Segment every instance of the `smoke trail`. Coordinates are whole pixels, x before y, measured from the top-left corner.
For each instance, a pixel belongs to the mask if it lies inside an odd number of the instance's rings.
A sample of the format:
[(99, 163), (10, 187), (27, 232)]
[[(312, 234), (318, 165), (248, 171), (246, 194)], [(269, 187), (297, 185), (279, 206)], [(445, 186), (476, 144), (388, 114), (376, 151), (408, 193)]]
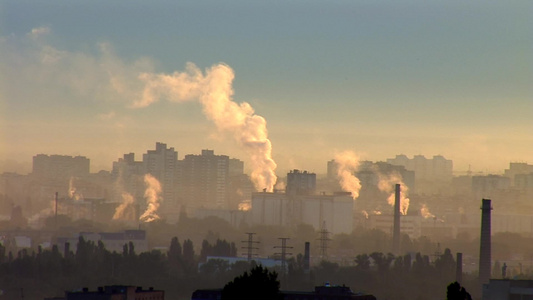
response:
[(134, 199), (132, 195), (126, 192), (122, 192), (122, 201), (120, 205), (115, 209), (115, 214), (114, 214), (112, 219), (115, 220), (120, 220), (118, 219), (127, 220), (134, 220), (135, 216)]
[(77, 191), (76, 187), (74, 186), (74, 182), (75, 178), (74, 177), (70, 177), (69, 183), (69, 187), (68, 194), (70, 199), (74, 199), (76, 201), (83, 200), (83, 195)]
[(202, 104), (204, 113), (209, 120), (213, 121), (219, 131), (231, 133), (238, 144), (244, 148), (250, 156), (252, 169), (251, 178), (257, 190), (267, 189), (267, 191), (272, 191), (277, 178), (274, 172), (277, 166), (271, 156), (272, 146), (268, 136), (265, 119), (255, 113), (252, 107), (246, 102), (238, 104), (232, 100), (233, 93), (232, 82), (234, 78), (234, 72), (230, 67), (224, 64), (214, 65), (203, 74), (201, 70), (192, 63), (188, 63), (185, 72), (175, 72), (171, 74), (164, 74), (142, 73), (138, 78), (145, 83), (141, 99), (134, 103), (134, 107), (145, 107), (162, 98), (175, 102), (197, 100)]
[(337, 177), (342, 189), (347, 192), (351, 192), (352, 196), (354, 200), (358, 198), (361, 187), (360, 181), (353, 173), (358, 169), (360, 161), (358, 156), (354, 152), (350, 151), (344, 151), (335, 155), (335, 161), (337, 169)]
[(387, 175), (379, 174), (379, 179), (378, 188), (382, 191), (390, 194), (387, 201), (389, 205), (394, 206), (395, 200), (395, 184), (401, 184), (400, 203), (400, 212), (404, 215), (406, 215), (408, 210), (410, 201), (407, 197), (409, 189), (403, 182), (402, 177), (396, 173)]
[(157, 213), (157, 211), (160, 205), (160, 201), (163, 199), (160, 196), (162, 190), (159, 182), (156, 178), (149, 174), (145, 174), (144, 179), (145, 184), (147, 187), (144, 196), (146, 199), (147, 204), (147, 208), (145, 212), (140, 216), (139, 220), (143, 222), (151, 222), (160, 219)]
[(422, 204), (422, 206), (420, 210), (421, 215), (426, 219), (431, 218), (435, 218), (435, 215), (431, 214), (433, 213), (430, 213), (429, 209), (426, 204)]

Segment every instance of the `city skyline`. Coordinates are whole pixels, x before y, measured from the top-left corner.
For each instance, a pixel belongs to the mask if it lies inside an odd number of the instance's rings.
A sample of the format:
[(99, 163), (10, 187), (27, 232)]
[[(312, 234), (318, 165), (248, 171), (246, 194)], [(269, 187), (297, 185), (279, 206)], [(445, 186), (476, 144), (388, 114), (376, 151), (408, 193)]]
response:
[[(235, 76), (232, 87), (234, 103), (248, 102), (258, 115), (265, 119), (278, 176), (292, 169), (303, 169), (321, 174), (325, 173), (327, 161), (343, 150), (355, 151), (364, 160), (383, 161), (398, 154), (431, 156), (441, 155), (454, 161), (454, 169), (501, 173), (511, 161), (533, 162), (533, 138), (530, 42), (532, 22), (527, 13), (532, 3), (518, 1), (511, 4), (451, 1), (420, 5), (418, 1), (372, 3), (336, 1), (328, 5), (317, 2), (302, 2), (265, 4), (230, 1), (224, 7), (214, 2), (170, 4), (161, 0), (149, 5), (138, 2), (109, 5), (103, 2), (79, 5), (61, 1), (42, 3), (1, 1), (0, 48), (5, 57), (0, 64), (1, 85), (0, 104), (2, 115), (0, 161), (13, 159), (29, 170), (32, 156), (39, 154), (82, 155), (92, 159), (92, 172), (111, 168), (112, 162), (131, 151), (139, 155), (159, 140), (176, 148), (180, 158), (207, 148), (241, 159), (249, 166), (249, 156), (226, 131), (223, 135), (205, 114), (199, 102), (172, 103), (163, 99), (143, 108), (134, 108), (139, 92), (135, 89), (140, 73), (167, 74), (185, 71), (187, 62), (195, 63), (205, 75), (208, 69), (223, 63), (231, 68)], [(99, 17), (98, 23), (89, 17), (88, 11)]]

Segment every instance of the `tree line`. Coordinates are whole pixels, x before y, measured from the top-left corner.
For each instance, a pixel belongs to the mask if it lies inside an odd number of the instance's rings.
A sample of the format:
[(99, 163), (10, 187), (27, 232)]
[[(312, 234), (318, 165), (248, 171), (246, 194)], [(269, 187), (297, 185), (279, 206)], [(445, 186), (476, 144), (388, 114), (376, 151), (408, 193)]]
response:
[[(3, 294), (10, 299), (40, 299), (44, 297), (61, 296), (65, 290), (73, 290), (88, 287), (94, 290), (97, 286), (120, 284), (148, 287), (165, 290), (168, 299), (189, 299), (194, 289), (220, 288), (237, 276), (256, 267), (255, 262), (240, 261), (231, 265), (227, 260), (219, 259), (206, 260), (207, 256), (237, 257), (238, 253), (235, 244), (218, 238), (213, 244), (204, 239), (198, 252), (190, 239), (186, 239), (181, 243), (177, 236), (171, 239), (167, 251), (152, 250), (148, 252), (136, 253), (133, 243), (125, 244), (121, 253), (108, 251), (102, 242), (87, 241), (80, 237), (75, 252), (66, 247), (63, 255), (56, 244), (49, 249), (37, 248), (37, 250), (23, 249), (14, 254), (6, 251), (5, 246), (0, 246), (0, 282)], [(286, 274), (279, 269), (273, 269), (280, 274), (281, 287), (284, 289), (310, 291), (317, 285), (321, 285), (327, 282), (334, 284), (344, 284), (356, 291), (366, 292), (374, 295), (379, 299), (401, 300), (406, 299), (444, 299), (446, 292), (446, 286), (455, 280), (455, 262), (451, 250), (447, 249), (431, 262), (429, 256), (418, 253), (396, 256), (389, 253), (375, 252), (357, 255), (351, 266), (344, 266), (325, 260), (307, 270), (303, 254), (299, 253), (288, 260)], [(464, 283), (469, 290), (474, 290), (475, 279), (465, 275)]]

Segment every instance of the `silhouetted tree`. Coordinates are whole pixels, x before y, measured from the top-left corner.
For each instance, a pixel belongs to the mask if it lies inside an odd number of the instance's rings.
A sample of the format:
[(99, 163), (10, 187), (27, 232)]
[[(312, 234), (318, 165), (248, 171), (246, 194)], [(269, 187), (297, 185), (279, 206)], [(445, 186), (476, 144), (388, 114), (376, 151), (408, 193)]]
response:
[(472, 300), (471, 295), (467, 292), (465, 288), (461, 286), (458, 282), (454, 282), (447, 286), (447, 300)]
[(370, 268), (370, 257), (366, 254), (359, 254), (361, 255), (357, 255), (355, 259), (356, 267), (359, 270), (369, 270)]
[(249, 272), (251, 273), (245, 272), (244, 274), (237, 277), (225, 285), (222, 292), (222, 300), (247, 300), (251, 299), (264, 300), (280, 300), (282, 297), (279, 291), (280, 283), (277, 278), (277, 274), (275, 272), (271, 272), (261, 266), (256, 266)]

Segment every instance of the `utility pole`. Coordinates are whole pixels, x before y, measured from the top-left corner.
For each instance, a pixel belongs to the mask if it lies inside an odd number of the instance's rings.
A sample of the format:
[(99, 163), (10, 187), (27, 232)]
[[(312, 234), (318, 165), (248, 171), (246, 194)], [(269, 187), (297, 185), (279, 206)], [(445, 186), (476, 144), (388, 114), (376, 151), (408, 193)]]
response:
[(281, 282), (285, 289), (286, 287), (287, 289), (287, 282), (286, 277), (287, 273), (286, 258), (287, 255), (292, 255), (292, 253), (287, 252), (287, 249), (291, 249), (294, 247), (291, 247), (287, 246), (287, 242), (290, 238), (277, 238), (282, 241), (281, 242), (281, 246), (276, 246), (273, 248), (277, 248), (281, 249), (281, 253), (275, 253), (275, 255), (281, 255), (281, 268), (280, 272), (281, 277), (283, 280)]
[(320, 256), (322, 260), (327, 260), (327, 256), (328, 242), (332, 239), (329, 239), (329, 232), (326, 227), (326, 222), (324, 221), (321, 228), (319, 232), (320, 236), (319, 240), (320, 242)]
[(247, 252), (242, 254), (248, 255), (247, 256), (247, 259), (249, 263), (255, 255), (253, 252), (259, 249), (258, 247), (254, 247), (255, 244), (259, 244), (259, 241), (255, 241), (254, 242), (253, 237), (256, 233), (246, 233), (248, 236), (248, 240), (246, 241), (241, 241), (241, 243), (247, 243), (247, 246), (241, 248), (248, 250), (247, 251)]
[(289, 253), (285, 250), (290, 249), (294, 248), (292, 247), (287, 246), (287, 240), (288, 242), (289, 238), (279, 238), (277, 239), (281, 240), (281, 246), (276, 246), (273, 248), (277, 248), (281, 249), (281, 253), (274, 253), (277, 255), (281, 255), (281, 264), (282, 262), (281, 268), (281, 272), (282, 274), (286, 274), (287, 270), (286, 265), (286, 256), (288, 255), (292, 255), (292, 253)]

